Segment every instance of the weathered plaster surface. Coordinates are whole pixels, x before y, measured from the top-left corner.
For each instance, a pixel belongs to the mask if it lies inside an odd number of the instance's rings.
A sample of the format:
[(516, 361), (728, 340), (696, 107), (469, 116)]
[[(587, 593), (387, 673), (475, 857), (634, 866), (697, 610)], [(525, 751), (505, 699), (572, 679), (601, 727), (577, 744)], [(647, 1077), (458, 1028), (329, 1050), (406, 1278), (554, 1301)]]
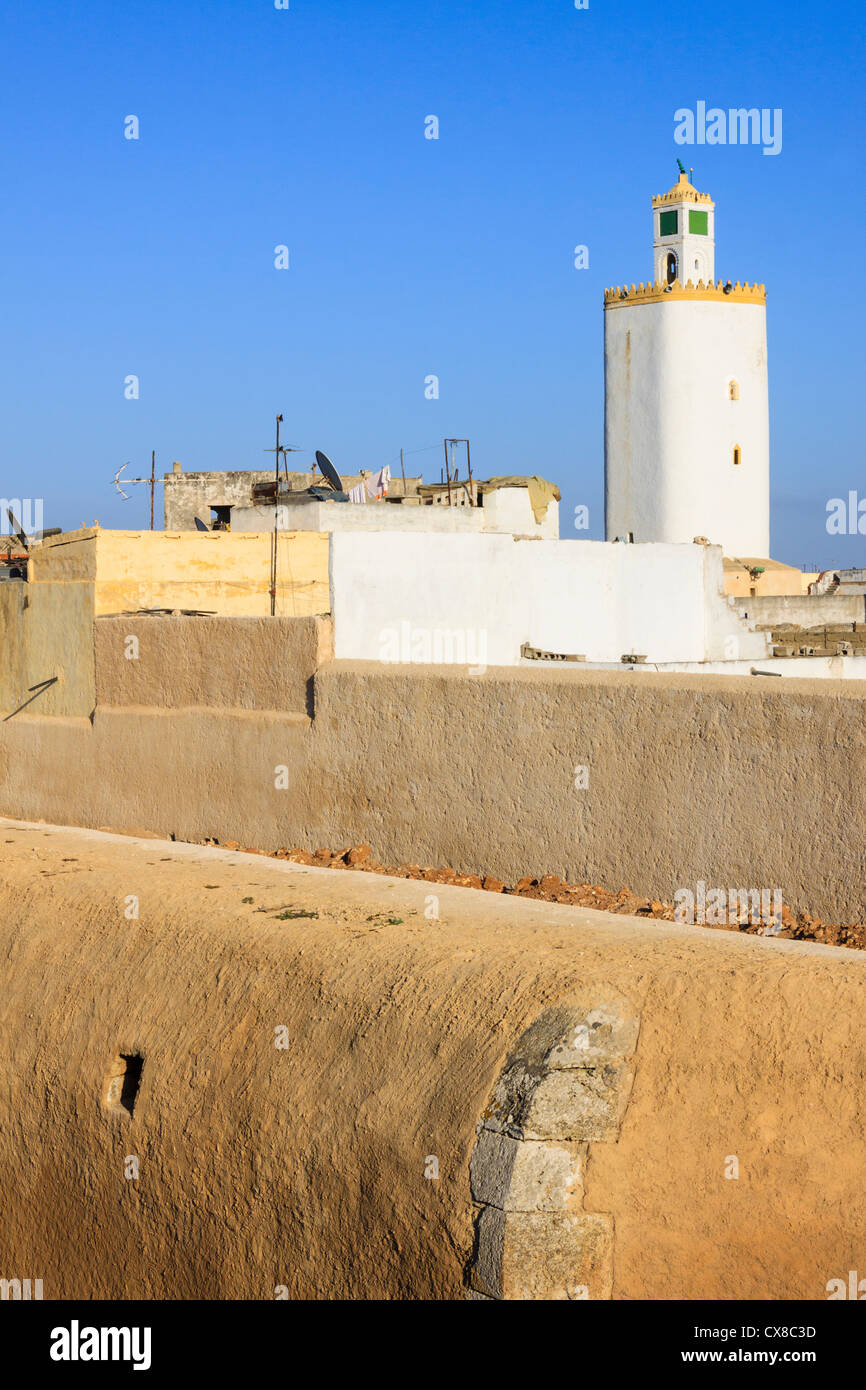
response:
[(769, 650), (766, 636), (752, 632), (723, 596), (722, 555), (718, 548), (690, 545), (624, 545), (591, 541), (563, 542), (490, 535), (471, 536), (334, 533), (330, 545), (330, 580), (336, 656), (352, 660), (392, 660), (395, 649), (404, 661), (423, 661), (425, 652), (448, 639), (468, 654), (466, 665), (519, 666), (522, 646), (594, 660), (619, 662), (624, 654), (641, 654), (650, 662), (762, 659)]
[[(462, 1298), (480, 1219), (494, 1229), (482, 1275), (493, 1296), (578, 1296), (665, 1299), (823, 1299), (828, 1281), (859, 1265), (866, 1235), (861, 1175), (866, 1157), (866, 1038), (862, 1023), (866, 957), (841, 949), (702, 931), (437, 886), (438, 919), (424, 915), (431, 885), (310, 869), (227, 852), (3, 822), (0, 890), (0, 1186), (4, 1194), (0, 1262), (5, 1276), (42, 1277), (45, 1297), (273, 1298), (279, 1285), (293, 1298)], [(532, 1197), (533, 1179), (501, 1188), (471, 1189), (470, 1164), (481, 1132), (509, 1087), (557, 1138), (542, 1142), (570, 1145), (575, 1137), (573, 1101), (536, 1103), (545, 1078), (595, 1072), (610, 1062), (633, 1073), (611, 1125), (574, 1155), (581, 1182), (559, 1185), (548, 1164), (540, 1203)], [(121, 1054), (144, 1059), (132, 1115), (105, 1102)], [(572, 1046), (548, 1021), (589, 1019), (591, 1050)], [(625, 1023), (603, 1029), (612, 1001)], [(138, 1178), (124, 1176), (128, 1158), (138, 1159)], [(138, 918), (125, 915), (130, 894), (138, 898)], [(319, 915), (279, 919), (289, 909)]]
[[(257, 483), (273, 483), (275, 470), (271, 468), (263, 470), (198, 471), (166, 473), (164, 477), (165, 531), (194, 531), (196, 517), (209, 527), (213, 520), (211, 509), (218, 506), (243, 507), (250, 505), (252, 486)], [(287, 485), (294, 490), (304, 489), (315, 483), (322, 485), (322, 473), (305, 473), (290, 470)], [(347, 474), (341, 476), (345, 488), (352, 488), (362, 481), (361, 474)], [(421, 477), (406, 478), (406, 496), (416, 493)], [(399, 474), (392, 480), (392, 492), (403, 494), (403, 481)]]
[[(28, 711), (45, 716), (69, 715), (88, 717), (96, 705), (93, 624), (94, 586), (92, 582), (31, 584), (13, 581), (0, 584), (0, 719), (25, 705)], [(32, 688), (48, 681), (54, 682), (38, 692)]]
[(314, 675), (319, 666), (331, 656), (331, 626), (328, 618), (278, 618), (136, 617), (99, 617), (93, 625), (98, 704), (109, 707), (153, 707), (167, 709), (197, 708), (312, 712)]
[[(117, 531), (91, 528), (50, 538), (32, 554), (28, 587), (50, 583), (90, 583), (93, 610), (97, 616), (152, 608), (202, 610), (228, 616), (269, 616), (271, 608), (273, 533), (248, 534), (183, 532)], [(316, 534), (283, 532), (277, 539), (276, 616), (297, 617), (326, 613), (329, 608), (328, 575), (328, 537)]]
[[(690, 543), (698, 534), (722, 546), (727, 557), (765, 557), (770, 555), (769, 456), (769, 422), (765, 304), (734, 302), (722, 296), (715, 299), (662, 297), (657, 302), (612, 304), (605, 308), (605, 488), (606, 534), (609, 539), (632, 532), (637, 541)], [(738, 383), (739, 399), (730, 400), (730, 382)], [(741, 464), (733, 464), (734, 446), (741, 448)]]
[[(25, 711), (0, 725), (0, 811), (13, 815), (198, 839), (210, 836), (266, 848), (370, 843), (381, 862), (449, 863), (466, 872), (485, 871), (512, 882), (526, 873), (550, 871), (577, 882), (588, 879), (670, 901), (675, 890), (697, 885), (781, 889), (784, 903), (841, 922), (862, 921), (866, 912), (862, 826), (866, 815), (866, 681), (760, 681), (725, 677), (508, 669), (470, 677), (460, 670), (333, 662), (321, 666), (312, 683), (312, 724), (303, 705), (271, 712), (263, 707), (274, 678), (263, 670), (257, 708), (98, 706), (92, 719), (50, 720)], [(153, 646), (142, 657), (158, 669), (170, 647)], [(575, 784), (579, 768), (588, 769), (588, 787)], [(307, 667), (300, 667), (293, 686), (299, 693)]]

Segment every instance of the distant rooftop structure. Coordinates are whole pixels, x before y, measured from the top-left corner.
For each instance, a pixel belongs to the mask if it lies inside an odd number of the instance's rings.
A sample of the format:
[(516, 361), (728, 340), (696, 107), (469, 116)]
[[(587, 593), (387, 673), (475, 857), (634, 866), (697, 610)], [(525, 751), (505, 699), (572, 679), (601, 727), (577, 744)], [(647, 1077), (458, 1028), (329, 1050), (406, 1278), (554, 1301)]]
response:
[[(253, 486), (274, 484), (274, 468), (257, 470), (205, 471), (184, 472), (180, 463), (175, 462), (173, 472), (164, 475), (164, 530), (169, 531), (196, 530), (196, 518), (210, 531), (215, 523), (228, 524), (232, 507), (251, 505)], [(281, 473), (281, 484), (288, 490), (300, 492), (323, 480), (320, 472), (296, 472)], [(421, 482), (421, 477), (406, 478), (406, 495), (414, 495)], [(356, 486), (364, 480), (358, 474), (344, 477), (346, 487)], [(392, 494), (402, 494), (403, 480), (399, 477), (392, 481)]]
[[(376, 499), (369, 493), (370, 473), (342, 476), (344, 494), (332, 494), (319, 471), (281, 473), (277, 489), (273, 469), (255, 470), (183, 472), (177, 463), (173, 472), (164, 476), (165, 532), (226, 529), (236, 533), (267, 533), (277, 529), (290, 532), (389, 531), (515, 534), (558, 540), (560, 488), (539, 476), (508, 475), (485, 480), (453, 477), (447, 482), (425, 484), (420, 477), (391, 476), (386, 497)], [(363, 505), (344, 497), (351, 491), (367, 495)]]
[(814, 576), (808, 576), (814, 581), (809, 584), (808, 593), (818, 595), (849, 595), (866, 594), (866, 568), (840, 568), (839, 569), (822, 571)]
[(806, 595), (810, 583), (816, 576), (768, 557), (725, 557), (724, 562), (724, 581), (726, 594), (741, 597), (795, 595)]
[[(359, 504), (328, 496), (327, 490), (317, 486), (313, 491), (280, 491), (278, 500), (277, 529), (282, 531), (349, 532), (395, 532), (469, 534), (486, 533), (559, 539), (558, 505), (561, 493), (556, 485), (536, 475), (459, 480), (435, 484), (418, 483), (414, 491), (402, 496), (402, 480), (397, 480), (397, 494)], [(263, 532), (274, 528), (273, 490), (267, 500), (231, 508), (231, 528), (233, 532)]]

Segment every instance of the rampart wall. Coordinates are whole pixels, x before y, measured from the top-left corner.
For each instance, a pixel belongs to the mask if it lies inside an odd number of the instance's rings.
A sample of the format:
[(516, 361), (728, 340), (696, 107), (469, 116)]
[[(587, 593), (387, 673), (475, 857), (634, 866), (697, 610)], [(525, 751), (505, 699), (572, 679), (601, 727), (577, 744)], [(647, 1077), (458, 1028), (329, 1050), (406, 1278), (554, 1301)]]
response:
[[(465, 669), (328, 661), (328, 620), (96, 618), (94, 642), (48, 653), (18, 642), (4, 666), (0, 731), (0, 812), (13, 816), (198, 840), (211, 837), (269, 849), (369, 842), (380, 862), (448, 863), (465, 872), (487, 871), (507, 881), (546, 871), (667, 900), (682, 887), (780, 888), (786, 905), (846, 923), (866, 917), (862, 828), (866, 814), (866, 682), (769, 680), (606, 671), (507, 669), (469, 675)], [(65, 678), (23, 706), (29, 684), (55, 674), (59, 663)], [(138, 638), (138, 658), (127, 658), (129, 636)]]
[(862, 1190), (866, 1129), (863, 953), (622, 918), (437, 886), (438, 917), (426, 914), (428, 884), (319, 870), (221, 851), (3, 822), (0, 886), (0, 1190), (0, 1267), (4, 1278), (42, 1278), (45, 1298), (243, 1298), (821, 1299), (863, 1265), (866, 1219)]

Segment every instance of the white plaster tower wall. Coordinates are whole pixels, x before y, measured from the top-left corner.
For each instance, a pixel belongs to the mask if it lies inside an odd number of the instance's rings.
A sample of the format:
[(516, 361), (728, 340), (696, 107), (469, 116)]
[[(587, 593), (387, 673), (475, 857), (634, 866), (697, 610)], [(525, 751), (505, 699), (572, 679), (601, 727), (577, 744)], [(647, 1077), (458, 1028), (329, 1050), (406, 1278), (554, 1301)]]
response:
[[(761, 558), (769, 557), (769, 423), (765, 287), (704, 282), (667, 285), (657, 282), (605, 293), (605, 499), (607, 540), (631, 534), (637, 542), (690, 543), (699, 535), (721, 546), (728, 557)], [(682, 190), (682, 181), (663, 199), (653, 200), (658, 205)]]
[(605, 382), (606, 526), (608, 540), (633, 532), (635, 541), (687, 543), (700, 535), (721, 546), (727, 556), (764, 557), (769, 555), (769, 432), (765, 308), (761, 303), (666, 298), (607, 309), (605, 316)]

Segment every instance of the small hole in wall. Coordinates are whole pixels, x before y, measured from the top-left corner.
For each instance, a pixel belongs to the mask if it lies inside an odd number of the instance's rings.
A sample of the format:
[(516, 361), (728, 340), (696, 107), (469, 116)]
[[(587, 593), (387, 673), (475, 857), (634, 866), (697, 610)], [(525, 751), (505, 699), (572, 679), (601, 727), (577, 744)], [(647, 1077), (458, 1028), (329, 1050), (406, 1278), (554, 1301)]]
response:
[(126, 1113), (132, 1116), (140, 1085), (144, 1058), (139, 1054), (120, 1054), (112, 1065), (105, 1087), (104, 1102), (106, 1108), (115, 1113)]

